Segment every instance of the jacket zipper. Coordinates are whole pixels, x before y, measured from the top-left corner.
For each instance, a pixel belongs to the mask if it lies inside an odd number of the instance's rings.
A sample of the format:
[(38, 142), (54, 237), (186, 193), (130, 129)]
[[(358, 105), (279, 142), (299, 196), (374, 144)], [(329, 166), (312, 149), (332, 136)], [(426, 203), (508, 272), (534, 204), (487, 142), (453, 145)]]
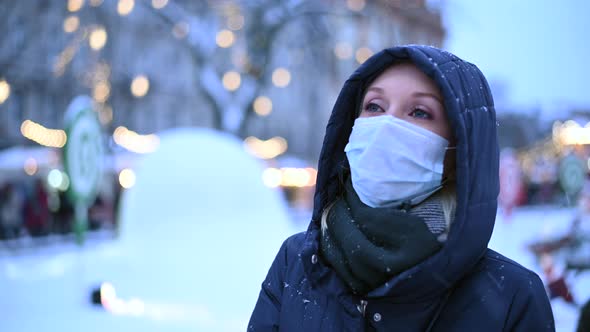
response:
[(365, 313), (368, 302), (369, 301), (363, 300), (361, 300), (359, 306), (358, 304), (357, 308), (362, 315), (362, 317), (365, 317)]

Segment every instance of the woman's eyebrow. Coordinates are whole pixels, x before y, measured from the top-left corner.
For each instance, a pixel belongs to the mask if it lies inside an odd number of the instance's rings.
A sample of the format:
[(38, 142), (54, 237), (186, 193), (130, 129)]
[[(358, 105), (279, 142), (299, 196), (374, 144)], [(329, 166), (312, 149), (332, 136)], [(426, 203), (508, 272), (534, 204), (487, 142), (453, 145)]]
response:
[(444, 105), (441, 99), (436, 95), (431, 93), (425, 92), (414, 92), (413, 95), (417, 97), (429, 97), (434, 99), (440, 103), (442, 105)]
[(384, 93), (384, 90), (382, 88), (374, 86), (367, 88), (367, 92), (370, 91), (372, 91), (382, 94)]

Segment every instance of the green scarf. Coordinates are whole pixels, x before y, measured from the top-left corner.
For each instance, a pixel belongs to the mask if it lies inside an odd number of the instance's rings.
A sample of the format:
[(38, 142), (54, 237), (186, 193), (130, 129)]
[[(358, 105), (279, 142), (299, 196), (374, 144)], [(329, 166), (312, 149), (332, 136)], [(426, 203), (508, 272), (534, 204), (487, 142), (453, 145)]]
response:
[(327, 217), (327, 229), (323, 232), (321, 240), (321, 255), (334, 269), (339, 276), (350, 288), (355, 294), (364, 294), (384, 284), (387, 280), (424, 260), (440, 249), (441, 245), (434, 234), (430, 231), (422, 218), (394, 208), (372, 208), (361, 202), (349, 182), (346, 187), (345, 195), (336, 201), (330, 210)]

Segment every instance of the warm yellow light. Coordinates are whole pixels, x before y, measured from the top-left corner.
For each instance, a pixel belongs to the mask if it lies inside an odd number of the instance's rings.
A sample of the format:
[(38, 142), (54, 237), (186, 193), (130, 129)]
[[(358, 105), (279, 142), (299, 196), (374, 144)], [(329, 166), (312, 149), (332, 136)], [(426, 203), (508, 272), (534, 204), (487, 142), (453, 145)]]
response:
[(71, 15), (65, 19), (63, 24), (63, 28), (66, 33), (71, 33), (77, 30), (79, 26), (79, 18), (75, 15)]
[(121, 16), (125, 16), (129, 14), (130, 14), (134, 7), (134, 0), (119, 0), (117, 7), (117, 11)]
[(89, 2), (91, 6), (96, 7), (100, 6), (103, 2), (103, 0), (90, 0)]
[(133, 80), (131, 84), (131, 91), (134, 96), (139, 98), (145, 96), (149, 90), (149, 82), (148, 78), (144, 75), (137, 75)]
[(273, 72), (272, 77), (272, 81), (275, 86), (280, 87), (285, 87), (289, 84), (291, 79), (291, 75), (289, 71), (287, 69), (283, 68), (278, 68)]
[(233, 31), (225, 30), (226, 29), (219, 31), (216, 36), (216, 42), (219, 47), (226, 48), (227, 48), (234, 44), (235, 38)]
[(180, 39), (181, 39), (185, 38), (188, 34), (190, 30), (189, 26), (187, 22), (180, 22), (176, 24), (175, 24), (172, 32), (175, 38)]
[(279, 169), (273, 168), (268, 168), (263, 171), (262, 178), (264, 184), (269, 187), (274, 188), (279, 187), (282, 181), (282, 173)]
[(343, 59), (348, 59), (352, 57), (353, 51), (352, 47), (349, 43), (345, 42), (340, 42), (335, 45), (334, 52), (334, 54), (340, 59), (345, 60)]
[(124, 188), (128, 189), (134, 186), (136, 181), (136, 177), (134, 172), (130, 169), (123, 169), (119, 174), (119, 179), (120, 185)]
[(288, 146), (287, 142), (284, 138), (280, 137), (274, 137), (265, 141), (252, 136), (250, 136), (244, 140), (244, 146), (247, 151), (251, 154), (259, 158), (264, 159), (271, 159), (276, 157), (282, 154), (287, 150)]
[(93, 89), (93, 97), (97, 102), (102, 103), (106, 102), (108, 99), (110, 95), (110, 86), (108, 82), (106, 81), (101, 81), (96, 84)]
[(234, 71), (229, 71), (223, 75), (222, 81), (224, 88), (230, 91), (234, 91), (238, 89), (240, 87), (241, 83), (241, 77), (239, 73)]
[(261, 116), (265, 116), (270, 114), (272, 110), (272, 102), (268, 97), (264, 96), (260, 96), (255, 99), (253, 106), (255, 113)]
[(263, 183), (267, 186), (273, 188), (280, 186), (285, 187), (307, 187), (314, 186), (316, 182), (317, 172), (314, 168), (292, 168), (286, 167), (281, 169), (273, 168), (268, 168), (263, 171)]
[(244, 16), (240, 15), (231, 15), (227, 20), (227, 24), (228, 28), (235, 31), (235, 30), (239, 30), (243, 28), (244, 24)]
[(103, 48), (105, 45), (107, 41), (107, 34), (106, 30), (102, 27), (97, 27), (90, 33), (89, 40), (89, 44), (91, 48), (95, 50), (99, 50)]
[(569, 120), (562, 124), (559, 122), (555, 122), (553, 126), (553, 140), (557, 143), (563, 145), (590, 145), (590, 124), (588, 124), (584, 127), (581, 126), (576, 122), (572, 120)]
[(366, 47), (358, 48), (355, 54), (356, 61), (360, 64), (364, 63), (369, 57), (373, 55), (373, 51)]
[(168, 3), (168, 0), (152, 0), (152, 4), (153, 8), (157, 9), (161, 9), (165, 7)]
[(366, 4), (365, 0), (347, 0), (347, 7), (351, 10), (355, 11), (359, 11), (363, 10)]
[(68, 4), (67, 7), (70, 12), (74, 12), (78, 11), (83, 7), (84, 1), (82, 0), (68, 0)]
[(21, 132), (23, 136), (42, 145), (50, 147), (56, 147), (60, 148), (64, 146), (67, 140), (67, 136), (63, 130), (55, 129), (49, 129), (41, 125), (30, 120), (25, 120), (21, 125)]
[(155, 151), (159, 146), (160, 141), (158, 136), (154, 134), (142, 135), (139, 134), (122, 126), (116, 128), (113, 134), (113, 138), (116, 143), (121, 146), (130, 151), (137, 153), (150, 153)]
[(7, 100), (10, 95), (11, 88), (10, 87), (9, 83), (4, 80), (0, 80), (0, 104), (2, 104)]
[(37, 162), (36, 159), (32, 158), (28, 158), (25, 162), (23, 167), (26, 174), (31, 176), (35, 174), (37, 172), (38, 168)]

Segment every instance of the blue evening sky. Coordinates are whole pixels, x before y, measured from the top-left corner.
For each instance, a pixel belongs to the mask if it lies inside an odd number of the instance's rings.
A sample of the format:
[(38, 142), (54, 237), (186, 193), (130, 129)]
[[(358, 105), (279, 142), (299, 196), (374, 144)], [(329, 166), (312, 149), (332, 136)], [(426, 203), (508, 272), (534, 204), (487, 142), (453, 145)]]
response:
[(493, 85), (500, 86), (497, 82), (502, 82), (503, 89), (498, 89), (498, 106), (505, 105), (513, 109), (529, 112), (533, 109), (542, 109), (543, 114), (560, 117), (557, 113), (573, 108), (590, 110), (590, 0), (566, 0), (560, 1), (536, 0), (442, 0), (444, 23), (447, 28), (447, 38), (445, 48), (463, 58), (478, 65)]

